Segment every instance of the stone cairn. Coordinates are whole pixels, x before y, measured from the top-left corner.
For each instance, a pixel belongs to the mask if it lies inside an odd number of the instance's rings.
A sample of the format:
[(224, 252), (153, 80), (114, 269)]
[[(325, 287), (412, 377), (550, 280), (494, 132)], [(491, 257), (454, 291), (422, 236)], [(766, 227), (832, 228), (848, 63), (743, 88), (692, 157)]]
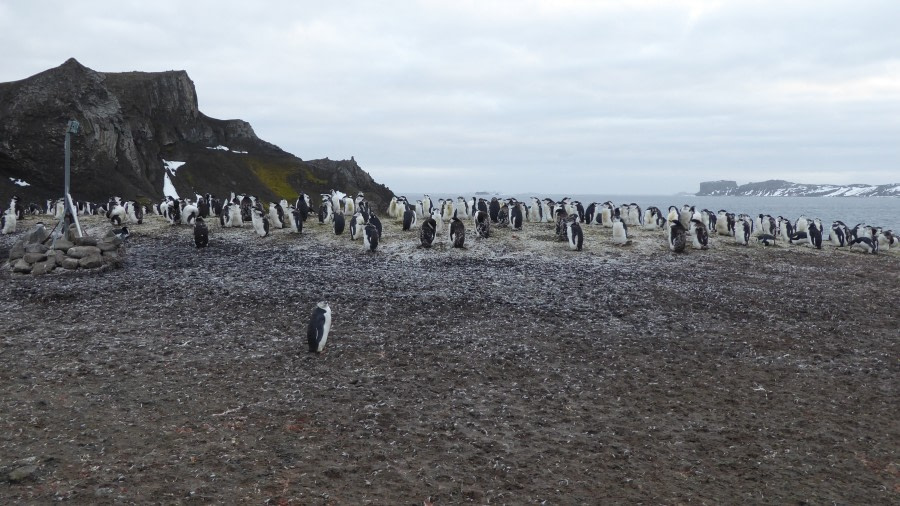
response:
[(9, 265), (13, 273), (39, 275), (47, 274), (58, 268), (67, 270), (90, 269), (97, 269), (113, 267), (120, 267), (125, 251), (122, 240), (111, 231), (100, 240), (90, 237), (79, 237), (73, 224), (63, 237), (58, 238), (54, 245), (49, 231), (40, 223), (27, 231), (13, 246), (9, 254)]

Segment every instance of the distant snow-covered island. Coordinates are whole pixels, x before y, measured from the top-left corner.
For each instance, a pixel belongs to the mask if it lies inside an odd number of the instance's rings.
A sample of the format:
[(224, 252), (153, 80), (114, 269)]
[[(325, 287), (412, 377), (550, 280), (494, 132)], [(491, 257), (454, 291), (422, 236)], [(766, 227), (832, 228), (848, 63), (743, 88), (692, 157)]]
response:
[(736, 181), (721, 180), (700, 183), (700, 191), (695, 195), (700, 196), (774, 196), (797, 197), (900, 197), (900, 183), (881, 185), (855, 184), (847, 185), (803, 184), (780, 180), (774, 180), (738, 185)]

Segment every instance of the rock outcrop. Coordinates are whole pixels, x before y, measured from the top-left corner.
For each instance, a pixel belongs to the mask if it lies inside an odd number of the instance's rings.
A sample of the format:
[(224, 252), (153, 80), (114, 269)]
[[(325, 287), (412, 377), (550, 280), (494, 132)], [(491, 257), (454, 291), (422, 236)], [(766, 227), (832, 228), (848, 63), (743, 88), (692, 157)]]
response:
[(164, 160), (186, 162), (170, 180), (182, 196), (209, 192), (222, 195), (232, 191), (256, 195), (263, 200), (292, 199), (301, 191), (313, 196), (336, 189), (349, 193), (363, 191), (376, 206), (384, 206), (393, 194), (385, 187), (377, 183), (353, 161), (303, 160), (257, 137), (250, 124), (241, 120), (221, 120), (207, 117), (199, 111), (196, 88), (186, 71), (104, 73), (89, 69), (71, 58), (60, 66), (19, 81), (0, 84), (0, 203), (16, 193), (27, 202), (56, 198), (62, 194), (65, 128), (69, 119), (79, 120), (81, 130), (72, 141), (72, 195), (77, 199), (103, 201), (114, 195), (129, 199), (161, 200), (167, 173)]

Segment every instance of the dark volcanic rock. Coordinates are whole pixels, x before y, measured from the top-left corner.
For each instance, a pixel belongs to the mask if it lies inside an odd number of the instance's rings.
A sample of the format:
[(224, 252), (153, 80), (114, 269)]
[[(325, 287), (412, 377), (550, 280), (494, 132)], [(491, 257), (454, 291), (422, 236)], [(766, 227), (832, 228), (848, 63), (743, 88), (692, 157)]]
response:
[[(17, 193), (27, 202), (56, 197), (62, 191), (65, 131), (68, 120), (75, 119), (82, 125), (72, 142), (72, 192), (76, 199), (101, 201), (111, 197), (161, 199), (165, 172), (163, 160), (186, 162), (172, 180), (177, 190), (186, 195), (194, 192), (224, 195), (232, 191), (253, 194), (265, 200), (294, 199), (300, 191), (314, 195), (336, 189), (347, 192), (363, 191), (376, 206), (384, 207), (392, 195), (386, 187), (377, 184), (353, 160), (334, 162), (327, 160), (306, 162), (257, 137), (250, 124), (241, 120), (221, 120), (207, 117), (199, 111), (196, 89), (186, 71), (102, 73), (90, 69), (71, 58), (60, 66), (19, 81), (0, 84), (0, 202)], [(16, 186), (10, 179), (26, 181), (30, 186)], [(211, 148), (226, 146), (228, 150)]]

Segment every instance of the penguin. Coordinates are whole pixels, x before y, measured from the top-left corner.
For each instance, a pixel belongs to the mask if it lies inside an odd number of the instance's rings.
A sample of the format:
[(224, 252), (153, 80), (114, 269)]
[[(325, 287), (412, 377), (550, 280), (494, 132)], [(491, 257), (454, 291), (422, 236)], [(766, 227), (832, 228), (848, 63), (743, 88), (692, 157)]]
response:
[(233, 204), (224, 204), (222, 211), (219, 216), (219, 221), (222, 228), (230, 227), (230, 220), (231, 218), (230, 213), (230, 209)]
[(305, 222), (308, 218), (311, 207), (310, 202), (310, 198), (308, 194), (303, 193), (299, 195), (295, 203), (295, 207), (298, 211), (301, 218), (298, 222)]
[(882, 231), (876, 238), (879, 243), (879, 249), (883, 249), (888, 250), (892, 247), (894, 247), (900, 242), (900, 238), (895, 235), (891, 229), (886, 231)]
[(591, 202), (585, 209), (584, 214), (584, 219), (586, 224), (595, 224), (599, 209), (599, 204), (595, 202)]
[(243, 215), (240, 205), (230, 204), (229, 209), (229, 220), (228, 222), (230, 227), (243, 227)]
[(184, 207), (181, 211), (181, 223), (188, 225), (193, 225), (195, 220), (199, 215), (199, 211), (196, 205), (194, 205), (191, 201), (187, 201)]
[(454, 208), (453, 216), (458, 218), (465, 217), (469, 216), (468, 203), (466, 199), (462, 196), (458, 196)]
[(355, 240), (359, 239), (363, 236), (364, 230), (363, 230), (366, 222), (361, 212), (357, 212), (350, 220), (350, 239)]
[(339, 213), (333, 215), (333, 230), (335, 235), (340, 235), (343, 233), (345, 226), (345, 220), (343, 215)]
[(695, 219), (691, 219), (691, 226), (689, 230), (692, 242), (692, 247), (695, 249), (704, 250), (708, 249), (708, 242), (709, 238), (708, 229), (701, 220)]
[(113, 235), (123, 241), (129, 238), (131, 234), (130, 233), (127, 228), (127, 226), (123, 226), (123, 227), (119, 229), (115, 229), (112, 231)]
[(522, 230), (523, 222), (523, 214), (522, 210), (517, 202), (510, 207), (509, 216), (510, 227), (515, 231), (519, 231)]
[(817, 249), (822, 249), (822, 235), (821, 230), (818, 225), (814, 222), (809, 224), (808, 231), (808, 239), (809, 245)]
[(309, 322), (307, 331), (308, 349), (309, 353), (321, 353), (324, 349), (330, 330), (332, 319), (332, 314), (328, 303), (323, 301), (318, 303), (316, 307), (313, 311)]
[(261, 210), (253, 208), (252, 211), (251, 219), (253, 227), (256, 232), (260, 237), (264, 237), (268, 235), (269, 231), (269, 222), (267, 218)]
[(252, 211), (256, 204), (255, 197), (245, 195), (240, 197), (240, 208), (242, 220), (244, 222), (252, 222)]
[(197, 201), (197, 206), (199, 214), (199, 217), (204, 218), (208, 218), (210, 214), (210, 207), (209, 203), (206, 198), (202, 196), (198, 196)]
[(757, 236), (757, 242), (762, 244), (765, 246), (774, 246), (776, 242), (776, 236), (769, 234), (761, 234)]
[(17, 220), (24, 220), (25, 216), (25, 206), (21, 201), (20, 197), (16, 195), (11, 198), (10, 206), (10, 210), (12, 210)]
[(528, 221), (533, 223), (537, 223), (542, 221), (542, 206), (540, 200), (536, 197), (532, 196), (530, 200), (531, 204), (528, 210), (527, 217)]
[(389, 202), (388, 207), (388, 217), (394, 218), (398, 217), (398, 200), (396, 196), (392, 196)]
[(203, 218), (201, 217), (197, 217), (194, 223), (194, 240), (196, 248), (204, 248), (208, 246), (209, 237), (208, 236), (208, 228)]
[(789, 220), (781, 216), (777, 216), (776, 222), (778, 233), (782, 240), (789, 243), (791, 242), (791, 237), (795, 234), (793, 223)]
[(332, 189), (329, 195), (329, 201), (331, 209), (331, 214), (337, 214), (341, 213), (341, 198), (338, 191)]
[(669, 249), (674, 252), (679, 253), (684, 252), (686, 245), (686, 231), (677, 217), (675, 220), (668, 220), (668, 235)]
[(128, 223), (132, 223), (141, 224), (143, 220), (143, 213), (137, 203), (133, 201), (125, 202), (124, 206)]
[(848, 229), (847, 240), (848, 244), (857, 238), (861, 234), (863, 229), (866, 225), (859, 223), (853, 227)]
[(751, 235), (751, 225), (746, 219), (741, 219), (736, 222), (734, 226), (734, 237), (737, 244), (744, 246), (749, 246), (749, 239)]
[(452, 217), (450, 225), (450, 235), (449, 233), (450, 241), (454, 248), (463, 248), (465, 240), (465, 229), (463, 221), (456, 217)]
[(417, 213), (412, 209), (407, 209), (403, 214), (403, 223), (402, 230), (407, 231), (411, 230), (416, 227), (417, 223)]
[(846, 226), (843, 222), (838, 220), (833, 222), (829, 238), (830, 242), (836, 247), (843, 247), (847, 245), (848, 241), (848, 231)]
[[(567, 222), (570, 215), (567, 214), (563, 206), (557, 205), (554, 209), (553, 214), (554, 212), (556, 226), (555, 228), (557, 241), (567, 241), (568, 227)], [(577, 221), (577, 214), (575, 218)]]
[(433, 244), (436, 234), (436, 221), (432, 218), (426, 218), (423, 222), (420, 228), (420, 241), (423, 248), (430, 248)]
[(583, 245), (583, 232), (581, 227), (578, 222), (578, 218), (577, 214), (572, 214), (566, 222), (566, 237), (567, 237), (570, 250), (578, 251), (582, 251)]
[(437, 236), (443, 233), (443, 223), (442, 216), (438, 209), (434, 208), (431, 213), (431, 217), (435, 222), (436, 228), (436, 232)]
[(4, 213), (0, 219), (0, 234), (5, 235), (14, 233), (16, 231), (17, 219), (16, 212), (12, 209), (7, 209)]
[(506, 200), (501, 200), (501, 205), (500, 210), (498, 214), (498, 227), (506, 227), (509, 225), (510, 217), (510, 205)]
[(431, 216), (432, 212), (432, 201), (429, 195), (425, 194), (427, 195), (423, 195), (422, 204), (422, 209), (423, 217)]
[(478, 211), (475, 216), (475, 224), (477, 237), (482, 238), (488, 238), (490, 235), (490, 218), (487, 212), (483, 211)]
[(488, 211), (491, 222), (495, 224), (499, 222), (499, 215), (501, 206), (499, 201), (496, 197), (492, 197), (488, 209)]
[(302, 234), (303, 232), (303, 226), (304, 222), (301, 210), (294, 208), (290, 213), (292, 217), (291, 224), (291, 231), (295, 233)]
[(618, 218), (614, 218), (613, 222), (612, 235), (612, 240), (613, 244), (618, 245), (626, 245), (628, 242), (627, 228), (627, 224), (622, 219)]
[(554, 218), (552, 211), (554, 206), (554, 202), (549, 198), (545, 198), (541, 203), (541, 207), (540, 211), (541, 217), (541, 222), (548, 223), (552, 222)]
[(448, 199), (442, 202), (441, 212), (442, 220), (449, 221), (454, 215), (454, 202), (452, 199)]
[(367, 224), (364, 229), (363, 242), (365, 249), (371, 252), (375, 252), (379, 242), (380, 235), (376, 227), (371, 224)]
[(796, 232), (790, 236), (789, 241), (790, 244), (796, 244), (802, 242), (808, 242), (808, 234), (805, 232)]
[(381, 237), (383, 229), (382, 224), (380, 220), (374, 212), (370, 212), (367, 223), (374, 226), (377, 232), (379, 238)]
[(645, 209), (643, 215), (643, 224), (640, 228), (647, 230), (652, 230), (656, 228), (656, 220), (655, 216), (659, 209), (654, 206), (650, 206)]
[(732, 227), (731, 225), (732, 221), (728, 217), (728, 211), (723, 209), (719, 209), (719, 211), (716, 215), (716, 227), (715, 227), (717, 235), (732, 235)]
[(794, 228), (796, 232), (800, 232), (807, 233), (810, 221), (804, 216), (800, 216), (795, 223)]
[(284, 228), (284, 212), (280, 205), (273, 202), (269, 204), (269, 221), (273, 228), (278, 229)]
[(641, 207), (636, 203), (631, 203), (628, 207), (628, 219), (625, 224), (636, 227), (640, 227), (642, 224), (642, 218)]
[(870, 254), (877, 254), (879, 247), (879, 240), (864, 236), (860, 236), (851, 241), (848, 250), (852, 251), (855, 248), (859, 248), (863, 253)]
[(678, 214), (678, 218), (682, 225), (685, 230), (689, 229), (691, 219), (693, 218), (694, 211), (694, 207), (687, 204), (684, 204)]
[(355, 210), (356, 204), (354, 199), (349, 196), (345, 196), (342, 200), (343, 206), (343, 214), (347, 216), (351, 216), (355, 214)]
[(573, 201), (572, 205), (574, 208), (575, 212), (579, 217), (579, 222), (585, 222), (585, 209), (582, 203), (576, 200), (577, 201)]
[(125, 222), (127, 217), (125, 208), (119, 204), (113, 203), (110, 208), (106, 215), (112, 224), (117, 226), (121, 225)]

